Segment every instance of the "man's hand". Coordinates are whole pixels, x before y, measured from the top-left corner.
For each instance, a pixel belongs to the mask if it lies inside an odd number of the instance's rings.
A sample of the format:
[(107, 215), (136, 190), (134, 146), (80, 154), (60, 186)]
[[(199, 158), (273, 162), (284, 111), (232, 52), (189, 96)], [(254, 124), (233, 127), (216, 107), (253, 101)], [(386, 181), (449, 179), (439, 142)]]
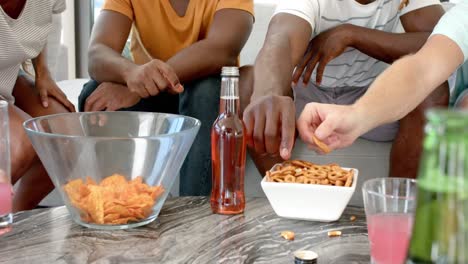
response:
[(310, 80), (310, 78), (314, 69), (317, 68), (316, 82), (320, 85), (322, 81), (322, 77), (326, 66), (329, 62), (342, 54), (347, 47), (351, 46), (352, 42), (352, 25), (344, 24), (321, 33), (312, 39), (309, 44), (306, 52), (301, 62), (296, 67), (293, 77), (293, 83), (297, 83), (302, 75), (304, 74), (303, 81), (306, 85)]
[(243, 118), (247, 129), (248, 141), (248, 145), (259, 154), (280, 154), (282, 158), (286, 160), (290, 158), (295, 138), (295, 106), (291, 97), (285, 96), (278, 96), (266, 96), (260, 97), (252, 102), (244, 111)]
[(332, 150), (346, 147), (352, 144), (359, 136), (367, 131), (365, 124), (365, 119), (354, 106), (332, 105), (326, 104), (310, 103), (307, 104), (297, 122), (297, 126), (301, 139), (308, 144), (312, 148), (318, 152), (320, 152), (313, 139), (313, 135), (326, 144)]
[(169, 92), (177, 94), (183, 92), (183, 86), (181, 85), (177, 76), (173, 69), (167, 64), (159, 60), (155, 59), (143, 65), (136, 66), (124, 77), (128, 88), (132, 92), (137, 93), (142, 98), (146, 98), (157, 95), (161, 92), (168, 90)]
[(87, 98), (85, 105), (85, 112), (104, 111), (115, 111), (123, 108), (127, 108), (133, 106), (138, 103), (142, 99), (139, 95), (135, 93), (130, 91), (126, 86), (118, 84), (105, 82), (105, 83), (100, 84), (98, 88)]
[(48, 97), (54, 98), (59, 102), (66, 108), (71, 112), (76, 112), (74, 105), (68, 100), (66, 96), (63, 92), (57, 85), (53, 79), (51, 78), (49, 74), (41, 74), (40, 76), (36, 75), (35, 83), (35, 87), (39, 94), (42, 105), (46, 108), (49, 106)]

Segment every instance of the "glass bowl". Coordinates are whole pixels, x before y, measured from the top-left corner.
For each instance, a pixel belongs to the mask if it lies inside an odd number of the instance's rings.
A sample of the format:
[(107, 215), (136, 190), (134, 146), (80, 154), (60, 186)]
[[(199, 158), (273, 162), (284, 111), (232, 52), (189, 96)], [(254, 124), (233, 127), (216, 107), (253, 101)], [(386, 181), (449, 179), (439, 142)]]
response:
[(155, 113), (131, 112), (97, 112), (95, 113), (70, 113), (47, 116), (31, 119), (24, 123), (24, 127), (38, 155), (59, 192), (73, 220), (82, 226), (100, 229), (125, 229), (148, 224), (156, 219), (175, 181), (180, 169), (200, 127), (200, 120), (178, 115)]

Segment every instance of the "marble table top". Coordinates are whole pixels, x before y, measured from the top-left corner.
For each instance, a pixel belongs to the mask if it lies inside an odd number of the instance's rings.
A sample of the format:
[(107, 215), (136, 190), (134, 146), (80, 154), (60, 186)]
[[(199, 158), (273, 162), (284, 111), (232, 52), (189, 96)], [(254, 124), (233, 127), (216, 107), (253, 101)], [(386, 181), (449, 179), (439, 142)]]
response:
[[(73, 223), (65, 207), (61, 207), (22, 212), (15, 215), (15, 223), (12, 232), (0, 237), (0, 263), (145, 263), (294, 263), (293, 251), (306, 249), (316, 251), (319, 256), (319, 263), (370, 263), (369, 250), (364, 210), (357, 207), (348, 207), (339, 221), (330, 223), (324, 223), (283, 219), (276, 215), (265, 198), (248, 199), (244, 215), (228, 216), (215, 215), (210, 212), (209, 200), (205, 197), (185, 197), (168, 199), (158, 219), (149, 225), (135, 229), (114, 231), (104, 231), (85, 228)], [(280, 236), (281, 232), (287, 230), (294, 231), (296, 236), (294, 241), (287, 241)], [(332, 230), (342, 230), (342, 237), (329, 238), (327, 232)], [(354, 221), (350, 221), (351, 214), (358, 218)]]

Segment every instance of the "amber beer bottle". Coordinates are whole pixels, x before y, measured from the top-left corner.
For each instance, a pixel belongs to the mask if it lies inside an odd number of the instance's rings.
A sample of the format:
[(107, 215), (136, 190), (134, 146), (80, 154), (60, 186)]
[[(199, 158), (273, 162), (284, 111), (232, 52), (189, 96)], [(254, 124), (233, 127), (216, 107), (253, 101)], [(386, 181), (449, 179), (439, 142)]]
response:
[(410, 246), (406, 263), (411, 264), (468, 264), (468, 112), (445, 111), (439, 110), (431, 110), (427, 115), (428, 123), (426, 127), (426, 136), (424, 142), (424, 153), (418, 180), (417, 207)]
[(246, 157), (246, 142), (245, 127), (240, 115), (240, 109), (239, 90), (238, 86), (239, 80), (239, 69), (236, 67), (224, 67), (222, 70), (222, 75), (220, 102), (220, 113), (213, 125), (211, 135), (212, 161), (212, 189), (210, 202), (213, 213), (220, 214), (238, 214), (243, 212), (245, 207), (244, 182), (244, 177)]

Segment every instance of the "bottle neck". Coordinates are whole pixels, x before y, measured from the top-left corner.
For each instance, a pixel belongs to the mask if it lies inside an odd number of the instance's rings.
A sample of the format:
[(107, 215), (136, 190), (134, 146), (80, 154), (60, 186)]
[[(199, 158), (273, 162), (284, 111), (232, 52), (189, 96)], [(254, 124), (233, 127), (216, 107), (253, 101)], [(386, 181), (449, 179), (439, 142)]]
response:
[(220, 113), (227, 113), (232, 114), (239, 115), (240, 110), (239, 89), (238, 87), (239, 83), (239, 77), (235, 76), (231, 76), (227, 77), (222, 75), (221, 89), (220, 98)]

